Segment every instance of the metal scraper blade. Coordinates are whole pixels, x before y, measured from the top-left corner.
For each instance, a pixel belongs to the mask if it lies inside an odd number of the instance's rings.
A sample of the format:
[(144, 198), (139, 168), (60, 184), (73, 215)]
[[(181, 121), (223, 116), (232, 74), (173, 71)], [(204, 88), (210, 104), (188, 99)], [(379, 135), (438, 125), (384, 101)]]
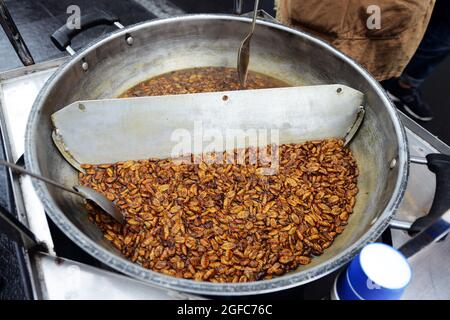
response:
[(248, 132), (248, 130), (278, 130), (279, 144), (292, 143), (300, 143), (305, 141), (332, 138), (344, 138), (347, 142), (354, 135), (362, 120), (363, 93), (343, 85), (311, 86), (205, 93), (118, 99), (92, 100), (75, 102), (54, 113), (51, 117), (54, 129), (52, 135), (54, 142), (64, 157), (76, 168), (81, 171), (81, 164), (100, 164), (131, 160), (139, 160), (151, 158), (166, 158), (174, 156), (173, 151), (177, 144), (177, 135), (185, 134), (197, 138), (199, 123), (204, 133), (213, 131), (218, 135), (227, 136), (228, 132), (235, 130)]

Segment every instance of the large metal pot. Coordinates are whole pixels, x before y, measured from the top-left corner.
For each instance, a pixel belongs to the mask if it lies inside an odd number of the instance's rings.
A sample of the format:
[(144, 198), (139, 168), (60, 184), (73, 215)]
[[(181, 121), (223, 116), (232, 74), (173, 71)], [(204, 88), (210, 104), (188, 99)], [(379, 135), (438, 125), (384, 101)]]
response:
[[(404, 130), (393, 107), (380, 86), (363, 68), (329, 45), (309, 35), (272, 22), (259, 20), (252, 44), (251, 69), (283, 80), (293, 85), (342, 83), (365, 93), (366, 118), (351, 146), (359, 166), (360, 173), (356, 206), (345, 231), (324, 254), (313, 259), (311, 264), (277, 278), (248, 283), (222, 284), (192, 281), (168, 276), (143, 268), (127, 260), (106, 240), (94, 224), (88, 221), (86, 212), (80, 199), (38, 181), (33, 181), (36, 191), (50, 217), (65, 234), (87, 252), (110, 267), (141, 280), (161, 287), (201, 294), (216, 295), (242, 295), (266, 293), (300, 285), (321, 277), (344, 265), (367, 243), (378, 238), (388, 225), (402, 197), (408, 177), (408, 149)], [(29, 118), (26, 136), (26, 166), (33, 171), (69, 185), (77, 184), (77, 172), (65, 161), (52, 142), (50, 115), (74, 101), (115, 97), (133, 85), (150, 77), (173, 70), (201, 66), (235, 66), (237, 49), (242, 38), (248, 29), (249, 19), (230, 15), (207, 15), (203, 14), (178, 17), (141, 23), (116, 32), (92, 44), (74, 56), (51, 77), (36, 99)]]

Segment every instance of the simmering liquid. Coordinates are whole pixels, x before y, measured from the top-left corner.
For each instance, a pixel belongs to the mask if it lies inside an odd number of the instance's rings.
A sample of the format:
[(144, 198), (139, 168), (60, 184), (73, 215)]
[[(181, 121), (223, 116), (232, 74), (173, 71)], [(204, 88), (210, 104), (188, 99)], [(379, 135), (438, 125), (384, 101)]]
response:
[[(164, 95), (208, 92), (227, 91), (237, 90), (241, 89), (238, 78), (237, 72), (235, 68), (218, 67), (201, 67), (174, 71), (156, 76), (140, 83), (120, 95), (120, 98)], [(250, 71), (247, 78), (246, 89), (255, 89), (285, 87), (289, 87), (290, 85), (278, 79), (259, 73)]]

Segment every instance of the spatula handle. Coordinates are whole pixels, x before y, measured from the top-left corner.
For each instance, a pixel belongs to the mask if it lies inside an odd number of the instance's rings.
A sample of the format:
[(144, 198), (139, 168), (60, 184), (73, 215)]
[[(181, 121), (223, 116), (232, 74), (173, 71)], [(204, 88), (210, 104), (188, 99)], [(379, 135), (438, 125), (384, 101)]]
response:
[(0, 165), (8, 167), (14, 171), (31, 176), (32, 177), (45, 182), (56, 187), (64, 190), (71, 193), (81, 196), (78, 192), (59, 183), (50, 179), (37, 174), (31, 172), (27, 170), (20, 166), (16, 165), (4, 160), (0, 159)]

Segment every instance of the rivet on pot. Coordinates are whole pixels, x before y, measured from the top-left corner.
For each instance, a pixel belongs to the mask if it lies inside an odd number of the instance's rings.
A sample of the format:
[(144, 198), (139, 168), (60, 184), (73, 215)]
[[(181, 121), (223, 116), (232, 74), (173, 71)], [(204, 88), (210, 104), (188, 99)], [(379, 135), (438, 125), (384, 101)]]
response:
[(390, 163), (389, 165), (390, 169), (396, 168), (395, 167), (397, 163), (397, 162), (396, 158), (393, 158)]
[(127, 44), (131, 46), (132, 44), (133, 46), (134, 39), (133, 37), (128, 35), (126, 38), (126, 40)]
[(89, 67), (88, 63), (85, 61), (83, 61), (81, 67), (82, 65), (82, 69), (85, 71), (87, 71)]

